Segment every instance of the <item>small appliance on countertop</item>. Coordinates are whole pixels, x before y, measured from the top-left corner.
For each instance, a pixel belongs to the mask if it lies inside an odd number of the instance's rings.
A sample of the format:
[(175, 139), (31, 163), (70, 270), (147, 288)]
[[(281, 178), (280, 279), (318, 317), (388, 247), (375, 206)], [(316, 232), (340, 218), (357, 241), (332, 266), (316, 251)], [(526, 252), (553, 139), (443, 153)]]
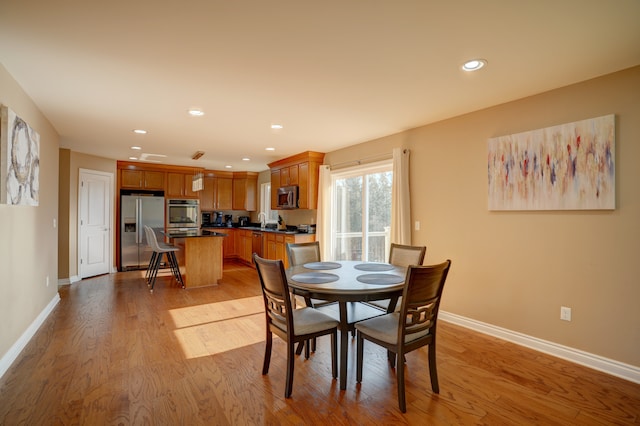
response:
[(297, 226), (297, 231), (301, 233), (304, 233), (315, 234), (316, 230), (316, 225), (314, 224), (311, 225), (307, 224), (301, 224)]
[(238, 226), (241, 227), (248, 227), (250, 224), (250, 220), (249, 216), (239, 216), (238, 219)]
[(201, 227), (205, 228), (209, 228), (228, 227), (227, 221), (227, 217), (231, 217), (231, 215), (225, 215), (221, 212), (203, 212), (201, 215)]

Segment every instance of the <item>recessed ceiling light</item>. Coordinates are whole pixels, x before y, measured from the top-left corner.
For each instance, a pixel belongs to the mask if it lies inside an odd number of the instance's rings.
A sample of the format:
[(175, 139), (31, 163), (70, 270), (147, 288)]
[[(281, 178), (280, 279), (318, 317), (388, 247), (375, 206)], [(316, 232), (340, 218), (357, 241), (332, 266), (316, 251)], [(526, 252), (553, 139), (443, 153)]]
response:
[(229, 165), (225, 165), (225, 168), (230, 169), (234, 166)]
[(271, 129), (278, 130), (283, 128), (283, 125), (279, 124), (271, 124)]
[(133, 150), (140, 150), (143, 149), (139, 146), (131, 146), (130, 148)]
[(250, 158), (246, 157), (242, 158), (242, 161), (250, 161)]
[(133, 132), (137, 134), (147, 134), (147, 131), (143, 129), (134, 129)]
[(462, 65), (462, 69), (469, 72), (472, 71), (476, 71), (482, 68), (486, 65), (487, 65), (487, 61), (483, 59), (475, 59), (466, 62)]
[(139, 158), (132, 156), (131, 157), (130, 155), (129, 160), (136, 160)]
[(275, 148), (271, 147), (268, 147), (264, 149), (267, 151), (275, 151)]
[(188, 110), (188, 113), (192, 116), (203, 116), (204, 114), (204, 112), (200, 109), (196, 108), (192, 108)]

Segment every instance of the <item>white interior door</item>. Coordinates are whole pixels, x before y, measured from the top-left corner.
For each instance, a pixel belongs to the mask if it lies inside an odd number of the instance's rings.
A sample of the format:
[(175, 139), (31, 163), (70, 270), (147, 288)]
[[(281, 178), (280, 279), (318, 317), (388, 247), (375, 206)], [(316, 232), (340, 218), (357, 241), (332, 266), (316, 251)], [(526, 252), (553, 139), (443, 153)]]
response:
[(79, 257), (78, 266), (80, 279), (102, 274), (109, 273), (111, 264), (112, 242), (111, 223), (112, 201), (113, 174), (104, 172), (81, 169), (79, 179), (79, 197), (78, 201), (79, 209)]

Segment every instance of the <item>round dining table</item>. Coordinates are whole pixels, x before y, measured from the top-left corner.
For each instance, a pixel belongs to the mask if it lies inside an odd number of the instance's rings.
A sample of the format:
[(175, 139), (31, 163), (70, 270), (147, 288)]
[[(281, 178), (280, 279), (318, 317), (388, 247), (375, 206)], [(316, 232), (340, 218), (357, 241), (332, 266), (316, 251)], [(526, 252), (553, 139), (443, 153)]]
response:
[(339, 321), (340, 339), (339, 358), (340, 390), (346, 389), (348, 341), (349, 324), (383, 314), (385, 311), (367, 304), (357, 303), (377, 300), (390, 299), (388, 312), (394, 312), (398, 297), (402, 295), (407, 268), (386, 263), (354, 261), (309, 262), (286, 269), (287, 280), (291, 291), (295, 294), (303, 296), (307, 299), (318, 299), (337, 302), (337, 312), (330, 308), (325, 310), (326, 304), (321, 309), (328, 314), (334, 314)]

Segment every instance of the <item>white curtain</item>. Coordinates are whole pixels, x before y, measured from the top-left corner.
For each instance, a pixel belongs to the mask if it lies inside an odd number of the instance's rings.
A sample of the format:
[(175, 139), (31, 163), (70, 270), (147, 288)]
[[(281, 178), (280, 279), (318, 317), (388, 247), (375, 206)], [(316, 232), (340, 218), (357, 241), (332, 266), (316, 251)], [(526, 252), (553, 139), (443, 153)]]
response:
[(330, 166), (326, 165), (321, 165), (319, 169), (318, 198), (317, 220), (316, 229), (316, 240), (320, 242), (321, 259), (332, 259), (331, 248), (331, 175)]
[(410, 150), (401, 148), (393, 148), (393, 172), (392, 195), (391, 228), (391, 242), (398, 244), (411, 245), (411, 215), (410, 202), (409, 179), (409, 164)]

